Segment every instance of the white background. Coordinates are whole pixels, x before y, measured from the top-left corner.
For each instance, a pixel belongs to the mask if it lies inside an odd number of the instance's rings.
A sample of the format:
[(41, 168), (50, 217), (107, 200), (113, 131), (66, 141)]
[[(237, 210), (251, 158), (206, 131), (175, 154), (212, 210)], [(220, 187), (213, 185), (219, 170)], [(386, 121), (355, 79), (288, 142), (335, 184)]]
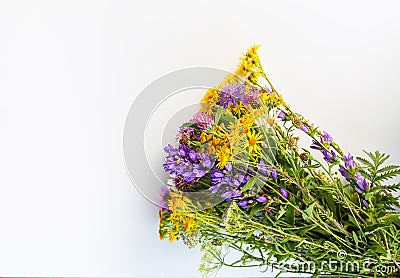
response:
[[(399, 149), (400, 37), (400, 1), (168, 1), (0, 1), (0, 276), (18, 276), (196, 276), (200, 255), (199, 250), (189, 250), (182, 244), (159, 241), (157, 233), (157, 210), (136, 192), (126, 173), (123, 160), (122, 141), (124, 119), (135, 96), (154, 79), (173, 70), (196, 66), (210, 66), (233, 71), (239, 56), (251, 44), (261, 43), (260, 56), (275, 85), (292, 107), (331, 133), (344, 149), (360, 155), (362, 148), (370, 150), (378, 149), (392, 154), (391, 162), (400, 163)], [(220, 276), (265, 275), (254, 269), (250, 271), (222, 270)]]

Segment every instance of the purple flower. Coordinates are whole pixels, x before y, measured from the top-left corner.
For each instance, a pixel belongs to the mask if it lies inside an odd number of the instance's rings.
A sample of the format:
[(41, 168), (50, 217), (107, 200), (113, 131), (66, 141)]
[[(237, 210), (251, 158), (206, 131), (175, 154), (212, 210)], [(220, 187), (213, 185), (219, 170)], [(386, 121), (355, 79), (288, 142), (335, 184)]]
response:
[(268, 201), (268, 197), (264, 196), (266, 195), (260, 195), (262, 196), (258, 196), (256, 199), (258, 202), (263, 203)]
[(192, 169), (187, 169), (187, 170), (181, 173), (180, 173), (183, 177), (185, 181), (190, 183), (191, 182), (195, 180), (196, 178), (196, 174), (194, 173)]
[(160, 197), (157, 203), (157, 206), (161, 209), (167, 210), (169, 208), (166, 199), (164, 197), (169, 195), (170, 192), (169, 187), (165, 186), (162, 186), (160, 190)]
[(218, 185), (214, 185), (209, 188), (210, 191), (214, 194), (221, 190), (221, 185), (217, 184)]
[(235, 106), (236, 106), (237, 102), (242, 98), (242, 93), (245, 86), (244, 85), (236, 84), (231, 84), (222, 88), (219, 97), (217, 104), (222, 106), (226, 108), (231, 104)]
[(280, 110), (277, 111), (279, 112), (277, 118), (282, 119), (280, 120), (284, 120), (286, 116), (284, 112)]
[(211, 167), (212, 167), (212, 163), (210, 158), (207, 154), (203, 153), (199, 154), (197, 156), (200, 161), (198, 164), (194, 164), (193, 168), (193, 172), (196, 176), (196, 178), (200, 178), (206, 175)]
[(192, 161), (195, 161), (197, 158), (197, 154), (194, 150), (190, 150), (188, 153), (189, 157)]
[(198, 163), (194, 163), (193, 162), (192, 167), (188, 167), (183, 171), (182, 175), (185, 179), (186, 181), (190, 182), (197, 178), (201, 178), (205, 176), (209, 171), (212, 166), (212, 163), (210, 158), (207, 154), (203, 153), (199, 153), (198, 152), (197, 157), (199, 161)]
[(203, 153), (197, 153), (185, 145), (180, 145), (177, 149), (169, 145), (164, 148), (168, 155), (164, 164), (163, 164), (165, 171), (167, 171), (171, 174), (179, 175), (183, 177), (186, 182), (191, 182), (197, 178), (201, 178), (207, 174), (212, 166), (213, 163), (208, 155)]
[(171, 145), (169, 143), (164, 149), (164, 151), (169, 154), (168, 155), (164, 164), (163, 165), (164, 169), (171, 174), (178, 174), (180, 173), (190, 165), (190, 163), (184, 158), (186, 153), (183, 147), (178, 150)]
[(210, 172), (210, 179), (213, 185), (221, 183), (223, 178), (225, 177), (225, 173), (216, 167), (214, 167)]
[(225, 201), (230, 201), (231, 198), (239, 197), (241, 195), (239, 190), (235, 189), (231, 190), (229, 190), (224, 192), (221, 196), (223, 198), (227, 200)]
[(249, 203), (249, 201), (244, 199), (244, 200), (239, 201), (237, 204), (241, 207), (246, 207)]
[(328, 144), (331, 144), (333, 140), (333, 137), (325, 131), (324, 131), (322, 136), (321, 137), (321, 142)]
[(207, 130), (211, 128), (214, 123), (214, 117), (202, 112), (198, 112), (200, 113), (196, 113), (193, 117), (193, 120), (192, 120), (200, 130)]
[(306, 133), (309, 133), (309, 129), (305, 124), (302, 124), (301, 128), (300, 126), (300, 130), (301, 130)]
[(178, 152), (179, 150), (179, 155), (183, 158), (184, 158), (188, 155), (191, 150), (188, 146), (184, 145), (179, 145)]
[(289, 194), (282, 186), (280, 189), (280, 193), (284, 198), (288, 199), (289, 195)]
[(363, 205), (367, 207), (369, 206), (369, 205), (368, 201), (364, 200), (362, 200)]
[(276, 170), (274, 168), (270, 168), (270, 170), (272, 178), (276, 180), (278, 176)]
[(348, 169), (352, 169), (356, 167), (357, 166), (355, 161), (354, 160), (353, 156), (349, 153), (348, 152), (348, 156), (344, 156), (345, 166)]
[(324, 149), (321, 151), (324, 156), (324, 158), (327, 162), (331, 162), (336, 158), (336, 154), (333, 150), (330, 152), (328, 152), (328, 151)]
[(339, 171), (344, 178), (348, 181), (350, 181), (351, 177), (350, 179), (350, 176), (346, 170), (341, 166), (339, 167)]
[(368, 181), (358, 172), (357, 172), (354, 177), (355, 180), (357, 185), (355, 188), (355, 189), (358, 193), (362, 193), (362, 191), (369, 189), (370, 186)]
[(309, 147), (312, 149), (318, 150), (322, 150), (323, 149), (320, 143), (314, 139), (312, 141), (312, 145)]
[(261, 175), (266, 176), (269, 174), (268, 171), (268, 169), (264, 161), (264, 160), (261, 159), (258, 165), (258, 171)]
[(246, 105), (250, 104), (252, 107), (256, 107), (258, 103), (257, 102), (259, 91), (255, 89), (252, 89), (251, 91), (243, 95), (243, 97), (241, 99), (242, 103)]
[(267, 167), (267, 166), (264, 161), (264, 160), (261, 159), (258, 165), (258, 171), (261, 175), (265, 176), (269, 176), (270, 175), (273, 179), (277, 179), (278, 176), (276, 171), (275, 169), (271, 167)]

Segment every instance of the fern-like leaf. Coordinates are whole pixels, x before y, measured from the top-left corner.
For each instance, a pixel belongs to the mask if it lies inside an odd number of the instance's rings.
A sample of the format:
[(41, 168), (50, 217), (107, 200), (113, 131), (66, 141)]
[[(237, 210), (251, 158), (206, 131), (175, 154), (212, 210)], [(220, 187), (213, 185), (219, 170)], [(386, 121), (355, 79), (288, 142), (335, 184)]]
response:
[(389, 171), (396, 170), (400, 170), (400, 166), (396, 165), (390, 165), (386, 166), (382, 168), (381, 168), (377, 171), (377, 175), (378, 174)]
[(386, 181), (394, 178), (400, 175), (400, 169), (397, 170), (387, 171), (375, 177), (374, 182)]
[(362, 164), (370, 169), (374, 168), (373, 164), (366, 159), (362, 157), (357, 157), (357, 160)]

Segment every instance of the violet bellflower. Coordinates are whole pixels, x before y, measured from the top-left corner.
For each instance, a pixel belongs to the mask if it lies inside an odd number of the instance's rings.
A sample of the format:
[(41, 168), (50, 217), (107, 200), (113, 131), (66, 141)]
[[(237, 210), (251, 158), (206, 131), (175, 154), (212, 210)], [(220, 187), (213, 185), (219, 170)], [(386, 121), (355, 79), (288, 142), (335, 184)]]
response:
[(231, 164), (227, 164), (223, 170), (219, 169), (215, 166), (210, 172), (210, 180), (213, 185), (208, 189), (214, 194), (221, 191), (221, 197), (226, 199), (227, 202), (232, 198), (238, 197), (243, 195), (240, 192), (240, 187), (247, 183), (250, 178), (247, 174), (237, 170), (233, 168)]
[(286, 116), (284, 112), (281, 110), (276, 111), (278, 112), (277, 115), (278, 115), (277, 118), (283, 120), (285, 120)]
[(286, 199), (288, 199), (289, 195), (289, 194), (282, 186), (280, 189), (280, 194)]
[(226, 199), (227, 202), (230, 201), (231, 198), (233, 198), (241, 196), (241, 194), (239, 190), (237, 189), (230, 189), (232, 190), (228, 190), (221, 194), (221, 197), (225, 199)]
[(318, 150), (322, 150), (323, 148), (321, 145), (321, 143), (314, 139), (312, 141), (312, 145), (309, 147), (312, 149)]
[(264, 160), (261, 159), (258, 165), (258, 171), (261, 175), (266, 176), (272, 175), (270, 176), (274, 179), (277, 179), (278, 176), (276, 170), (272, 167), (267, 167), (267, 166), (264, 161)]
[(172, 146), (172, 145), (168, 144), (164, 149), (164, 151), (169, 155), (167, 155), (165, 163), (163, 165), (164, 169), (171, 174), (179, 174), (186, 168), (190, 165), (190, 162), (185, 159), (186, 152), (185, 152), (183, 148), (177, 149)]
[(267, 202), (268, 201), (268, 197), (264, 195), (259, 195), (261, 196), (257, 196), (256, 199), (258, 202), (263, 203)]
[(248, 206), (249, 202), (248, 200), (244, 199), (242, 200), (241, 200), (237, 203), (240, 207), (244, 207)]
[(358, 172), (357, 172), (354, 177), (355, 180), (357, 185), (356, 184), (355, 190), (359, 193), (361, 194), (364, 191), (369, 189), (370, 185), (368, 181)]
[(330, 163), (331, 162), (336, 158), (336, 154), (332, 149), (331, 152), (328, 151), (324, 149), (321, 151), (324, 156), (324, 160), (325, 160)]
[(301, 130), (306, 133), (309, 133), (309, 129), (305, 124), (302, 124), (301, 128), (300, 126), (300, 130)]
[(204, 177), (209, 171), (212, 166), (211, 158), (206, 154), (204, 153), (198, 153), (197, 156), (198, 162), (192, 163), (191, 168), (190, 166), (185, 169), (182, 174), (186, 181), (190, 182), (196, 179), (198, 179)]
[(347, 157), (346, 155), (344, 156), (345, 166), (348, 169), (352, 169), (357, 167), (355, 166), (357, 166), (355, 161), (354, 160), (353, 156), (349, 153), (348, 153)]
[(165, 163), (163, 164), (165, 171), (167, 171), (171, 174), (180, 175), (184, 178), (186, 182), (191, 182), (197, 178), (201, 178), (206, 175), (211, 168), (213, 164), (210, 157), (206, 154), (195, 153), (195, 151), (184, 145), (180, 145), (177, 149), (170, 144), (164, 148), (164, 152), (168, 153)]
[(351, 178), (349, 174), (346, 170), (347, 169), (344, 169), (341, 165), (339, 168), (339, 171), (344, 178), (348, 181), (350, 181)]
[(322, 136), (321, 137), (321, 142), (328, 144), (331, 144), (333, 140), (333, 137), (325, 131), (324, 131)]

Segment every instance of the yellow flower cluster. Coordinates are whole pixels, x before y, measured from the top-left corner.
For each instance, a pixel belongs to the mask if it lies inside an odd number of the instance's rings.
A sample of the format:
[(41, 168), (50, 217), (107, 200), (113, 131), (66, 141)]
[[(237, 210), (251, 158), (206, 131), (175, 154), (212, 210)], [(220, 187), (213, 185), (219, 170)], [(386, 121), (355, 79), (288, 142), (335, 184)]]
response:
[(228, 112), (229, 110), (232, 114), (237, 116), (238, 118), (246, 112), (246, 108), (241, 101), (238, 101), (236, 105), (235, 106), (231, 104), (231, 105), (228, 106)]
[(210, 88), (206, 93), (201, 101), (201, 103), (209, 103), (215, 105), (218, 99), (219, 90), (215, 88)]
[(223, 132), (220, 126), (215, 128), (214, 133), (208, 133), (202, 132), (200, 136), (200, 143), (202, 144), (209, 143), (214, 148), (216, 157), (218, 161), (217, 166), (217, 167), (222, 168), (226, 166), (226, 165), (229, 161), (231, 157), (231, 146), (230, 144), (228, 135)]
[(249, 129), (254, 123), (254, 118), (252, 114), (248, 112), (247, 111), (239, 120), (240, 124), (242, 125), (243, 129), (244, 132), (247, 133)]
[(260, 76), (260, 73), (257, 68), (260, 67), (259, 58), (257, 53), (259, 46), (260, 45), (254, 45), (256, 46), (251, 46), (247, 52), (248, 53), (245, 53), (241, 59), (237, 69), (235, 73), (236, 75), (247, 78), (250, 81), (255, 82), (257, 81), (259, 76)]
[(263, 99), (265, 103), (270, 103), (271, 105), (275, 107), (284, 106), (286, 105), (282, 97), (282, 95), (276, 93), (272, 93), (267, 92), (260, 94), (260, 95), (262, 99)]
[[(174, 193), (170, 194), (171, 199), (168, 201), (168, 205), (171, 211), (172, 212), (166, 212), (162, 210), (159, 211), (160, 223), (159, 231), (160, 239), (164, 239), (164, 235), (168, 235), (169, 241), (172, 242), (178, 239), (180, 233), (190, 233), (198, 229), (198, 222), (195, 217), (194, 213), (188, 211), (188, 206), (190, 203), (189, 199), (184, 196)], [(163, 223), (169, 223), (166, 225)]]

